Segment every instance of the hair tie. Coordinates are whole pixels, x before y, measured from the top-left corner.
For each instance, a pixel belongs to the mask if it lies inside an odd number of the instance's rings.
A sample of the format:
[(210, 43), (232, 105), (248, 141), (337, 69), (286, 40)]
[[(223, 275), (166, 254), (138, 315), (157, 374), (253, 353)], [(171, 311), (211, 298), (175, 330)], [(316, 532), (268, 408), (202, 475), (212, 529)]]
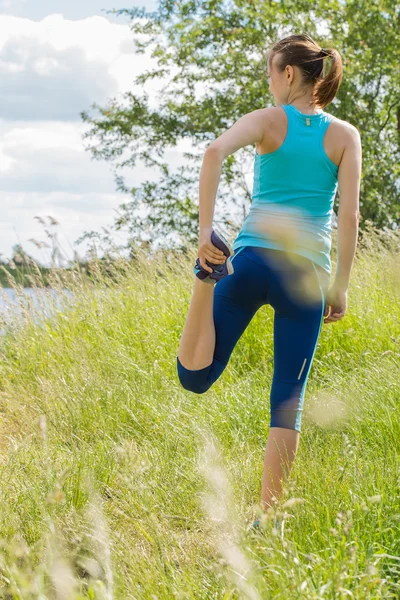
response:
[(327, 50), (323, 48), (321, 48), (319, 54), (323, 57), (328, 56), (329, 54), (329, 50)]

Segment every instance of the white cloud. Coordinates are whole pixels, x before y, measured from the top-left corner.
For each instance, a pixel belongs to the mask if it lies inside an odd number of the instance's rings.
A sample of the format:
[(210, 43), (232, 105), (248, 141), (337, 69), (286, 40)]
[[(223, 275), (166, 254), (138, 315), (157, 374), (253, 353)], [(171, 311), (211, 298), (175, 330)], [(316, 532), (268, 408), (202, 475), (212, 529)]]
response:
[[(80, 111), (95, 101), (101, 104), (105, 102), (109, 96), (118, 92), (118, 82), (104, 68), (102, 61), (88, 61), (81, 48), (75, 47), (60, 51), (55, 50), (50, 46), (31, 39), (20, 42), (14, 39), (4, 47), (1, 55), (4, 67), (0, 67), (1, 83), (0, 90), (0, 100), (3, 118), (11, 120), (80, 120)], [(23, 61), (23, 70), (17, 61), (20, 57)], [(15, 65), (11, 71), (9, 65)]]
[[(47, 100), (50, 112), (55, 113), (59, 99), (56, 92), (59, 85), (63, 90), (67, 84), (66, 96), (69, 101), (79, 105), (79, 110), (89, 109), (89, 104), (97, 100), (100, 105), (105, 96), (112, 97), (117, 96), (127, 91), (141, 91), (143, 87), (134, 86), (133, 82), (136, 76), (156, 66), (156, 59), (151, 57), (152, 48), (146, 50), (145, 54), (136, 55), (133, 35), (128, 24), (122, 25), (111, 23), (105, 18), (96, 16), (79, 21), (69, 21), (60, 14), (53, 14), (39, 22), (0, 14), (0, 66), (3, 80), (11, 75), (15, 76), (12, 81), (20, 81), (20, 92), (26, 94), (28, 84), (27, 73), (34, 77), (30, 110), (25, 119), (34, 119), (39, 107), (35, 106), (35, 92), (45, 87), (43, 81), (48, 79), (51, 90)], [(163, 79), (148, 82), (144, 89), (149, 95), (149, 103), (153, 106), (157, 106), (157, 92), (163, 90), (166, 84), (179, 69), (171, 68), (170, 73)], [(136, 38), (143, 40), (147, 36), (134, 34)], [(77, 67), (74, 79), (70, 71)], [(77, 111), (74, 111), (75, 118), (79, 119)], [(87, 98), (90, 88), (92, 92), (90, 98)], [(82, 87), (86, 90), (86, 97), (82, 91)], [(84, 80), (89, 77), (89, 83)]]
[[(111, 165), (102, 160), (93, 160), (84, 146), (82, 135), (86, 128), (85, 123), (62, 122), (18, 123), (17, 125), (2, 122), (3, 137), (0, 141), (0, 191), (50, 192), (55, 191), (82, 193), (86, 192), (113, 193), (116, 189)], [(127, 185), (137, 185), (144, 180), (157, 181), (159, 174), (153, 169), (145, 166), (139, 160), (134, 168), (119, 170), (126, 178)], [(173, 170), (183, 162), (181, 152), (192, 149), (185, 140), (178, 149), (171, 149), (165, 152), (164, 159)]]
[[(103, 104), (110, 98), (126, 90), (134, 72), (135, 56), (130, 53), (126, 56), (123, 52), (133, 46), (132, 35), (128, 26), (112, 24), (102, 17), (95, 17), (76, 22), (64, 20), (60, 15), (53, 15), (38, 23), (15, 17), (0, 16), (0, 71), (2, 82), (0, 89), (0, 98), (3, 119), (80, 120), (80, 111), (87, 109), (94, 102)], [(121, 72), (119, 60), (127, 56), (130, 64), (123, 60), (127, 74)]]
[[(6, 14), (10, 14), (27, 18), (37, 21), (42, 19), (50, 14), (57, 13), (62, 13), (65, 18), (77, 20), (97, 15), (106, 17), (110, 22), (123, 23), (129, 21), (128, 17), (124, 15), (117, 16), (108, 11), (119, 8), (118, 4), (124, 4), (114, 0), (78, 0), (0, 0), (0, 11)], [(146, 6), (146, 11), (151, 11), (156, 10), (157, 0), (130, 0), (127, 6)]]
[[(127, 90), (138, 92), (132, 83), (136, 75), (156, 66), (149, 52), (139, 57), (135, 55), (135, 49), (129, 25), (112, 24), (104, 17), (93, 17), (78, 21), (69, 21), (61, 15), (50, 15), (38, 23), (28, 19), (0, 15), (0, 69), (2, 80), (0, 95), (2, 111), (0, 146), (0, 205), (2, 217), (0, 224), (0, 253), (10, 257), (12, 245), (43, 234), (42, 226), (32, 218), (37, 214), (50, 214), (62, 222), (69, 239), (74, 242), (86, 230), (97, 230), (113, 224), (116, 214), (114, 209), (131, 198), (116, 192), (111, 166), (103, 161), (93, 161), (81, 135), (87, 126), (80, 120), (79, 111), (89, 110), (93, 101), (104, 107), (108, 98), (118, 97)], [(139, 185), (143, 179), (156, 180), (159, 174), (138, 163), (136, 168), (124, 173), (128, 185)], [(145, 89), (153, 106), (157, 105), (156, 89), (161, 91), (165, 82), (150, 83)], [(165, 157), (174, 167), (182, 163), (180, 151), (173, 149)], [(36, 249), (31, 243), (31, 254), (40, 260)]]
[(88, 152), (85, 152), (80, 135), (84, 127), (83, 123), (79, 125), (72, 123), (44, 123), (34, 124), (24, 124), (11, 128), (3, 134), (3, 138), (0, 144), (0, 155), (6, 158), (0, 162), (1, 177), (0, 182), (0, 191), (33, 191), (44, 192), (59, 191), (80, 193), (91, 192), (111, 193), (115, 191), (115, 186), (111, 170), (99, 161), (92, 161)]

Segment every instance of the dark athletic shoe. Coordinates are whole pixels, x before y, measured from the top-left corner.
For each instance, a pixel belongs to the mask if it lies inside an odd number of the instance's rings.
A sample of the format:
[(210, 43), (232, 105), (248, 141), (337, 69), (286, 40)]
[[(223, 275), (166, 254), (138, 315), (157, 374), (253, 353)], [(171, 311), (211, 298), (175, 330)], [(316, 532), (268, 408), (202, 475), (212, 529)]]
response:
[(227, 258), (225, 262), (221, 264), (217, 264), (206, 261), (207, 265), (213, 268), (213, 272), (210, 273), (202, 268), (198, 257), (194, 269), (195, 275), (204, 282), (214, 284), (224, 277), (233, 273), (234, 269), (230, 259), (234, 252), (228, 241), (218, 229), (213, 229), (211, 236), (211, 240), (212, 244), (222, 251)]
[(252, 531), (259, 531), (260, 529), (260, 522), (258, 518), (250, 525), (249, 530)]
[(234, 254), (233, 248), (231, 246), (228, 241), (224, 236), (218, 229), (214, 228), (211, 235), (211, 242), (227, 256), (227, 259)]

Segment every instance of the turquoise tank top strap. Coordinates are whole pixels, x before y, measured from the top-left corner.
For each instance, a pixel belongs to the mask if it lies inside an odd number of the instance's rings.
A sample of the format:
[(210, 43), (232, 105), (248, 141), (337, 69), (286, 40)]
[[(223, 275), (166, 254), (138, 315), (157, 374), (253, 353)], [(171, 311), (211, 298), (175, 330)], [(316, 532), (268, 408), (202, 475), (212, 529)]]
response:
[(292, 139), (296, 136), (296, 132), (295, 121), (294, 115), (291, 109), (291, 105), (287, 105), (283, 104), (285, 105), (281, 105), (285, 112), (286, 113), (288, 122), (287, 127), (287, 132), (284, 140), (281, 146), (291, 143)]
[(316, 136), (320, 141), (323, 140), (324, 136), (329, 125), (334, 119), (333, 115), (328, 114), (324, 111), (320, 111), (324, 118), (320, 119), (320, 115), (315, 114), (313, 115), (307, 115), (301, 112), (294, 106), (290, 104), (283, 104), (282, 107), (286, 112), (288, 120), (288, 134), (290, 130), (295, 131), (298, 129), (298, 120), (307, 126), (311, 126), (311, 122), (316, 115), (318, 118), (318, 127), (315, 131), (313, 127), (313, 136)]

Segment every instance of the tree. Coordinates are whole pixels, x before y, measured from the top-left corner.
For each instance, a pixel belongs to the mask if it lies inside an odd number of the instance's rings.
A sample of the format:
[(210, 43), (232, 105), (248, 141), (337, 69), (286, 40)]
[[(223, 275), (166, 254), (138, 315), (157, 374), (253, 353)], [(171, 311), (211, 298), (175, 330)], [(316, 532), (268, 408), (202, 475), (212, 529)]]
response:
[[(393, 227), (400, 223), (399, 181), (400, 128), (399, 1), (377, 0), (367, 3), (356, 0), (283, 0), (279, 2), (260, 0), (159, 0), (158, 10), (151, 12), (139, 8), (108, 11), (131, 16), (133, 33), (148, 36), (145, 41), (134, 37), (138, 57), (155, 42), (152, 57), (158, 58), (158, 68), (136, 77), (136, 85), (167, 75), (173, 67), (178, 70), (164, 89), (157, 110), (149, 108), (146, 95), (125, 94), (123, 105), (112, 99), (105, 108), (92, 104), (101, 113), (97, 119), (81, 112), (82, 120), (92, 126), (83, 136), (93, 141), (89, 148), (94, 158), (114, 162), (117, 190), (132, 194), (132, 201), (120, 205), (121, 212), (115, 223), (117, 229), (127, 226), (133, 238), (138, 239), (145, 232), (155, 238), (176, 234), (183, 248), (198, 239), (198, 180), (204, 148), (245, 113), (273, 104), (265, 74), (265, 49), (280, 38), (295, 32), (307, 32), (323, 46), (337, 48), (342, 56), (344, 75), (338, 95), (327, 109), (330, 113), (355, 125), (360, 132), (363, 146), (363, 168), (360, 204), (361, 218), (360, 229), (368, 219), (378, 228)], [(222, 215), (219, 222), (230, 231), (239, 230), (231, 218), (232, 203), (245, 213), (252, 198), (243, 174), (251, 169), (247, 161), (253, 154), (253, 148), (246, 147), (226, 158), (223, 165), (215, 212)], [(119, 167), (134, 166), (139, 158), (148, 166), (160, 169), (161, 175), (157, 183), (147, 181), (141, 187), (129, 189), (117, 171)], [(200, 152), (183, 154), (194, 165), (182, 167), (174, 174), (162, 159), (163, 152), (183, 138), (190, 139)], [(148, 208), (147, 216), (138, 216), (139, 206)], [(327, 33), (322, 37), (317, 33), (323, 25)], [(338, 196), (333, 207), (337, 215)], [(123, 154), (129, 155), (118, 163)]]

